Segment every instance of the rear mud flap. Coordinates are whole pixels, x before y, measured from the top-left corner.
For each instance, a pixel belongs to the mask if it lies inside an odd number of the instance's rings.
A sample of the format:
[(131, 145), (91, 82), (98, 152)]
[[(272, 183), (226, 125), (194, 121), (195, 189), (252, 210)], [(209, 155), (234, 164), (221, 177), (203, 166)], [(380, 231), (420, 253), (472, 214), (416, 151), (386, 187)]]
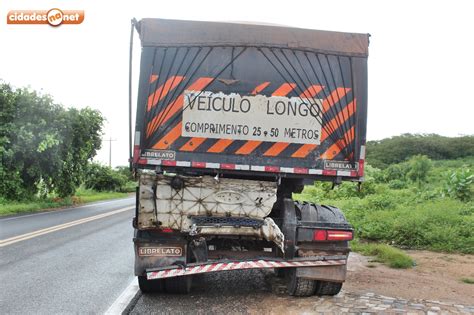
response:
[(150, 268), (156, 268), (162, 266), (168, 266), (172, 265), (181, 266), (186, 264), (187, 250), (187, 246), (184, 244), (180, 244), (154, 243), (150, 242), (142, 243), (135, 243), (135, 275), (137, 276), (144, 275), (146, 270)]
[(335, 282), (344, 282), (346, 278), (347, 265), (333, 265), (329, 266), (325, 266), (305, 268), (297, 268), (296, 273), (296, 277), (313, 280), (319, 280)]

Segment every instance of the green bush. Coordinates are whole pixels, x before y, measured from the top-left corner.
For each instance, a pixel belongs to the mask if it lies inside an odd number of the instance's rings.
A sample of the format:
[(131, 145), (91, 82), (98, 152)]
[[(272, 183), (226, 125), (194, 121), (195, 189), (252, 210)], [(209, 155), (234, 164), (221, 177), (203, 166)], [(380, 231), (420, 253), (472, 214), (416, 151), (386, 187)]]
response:
[(423, 155), (415, 155), (408, 160), (409, 169), (406, 175), (409, 179), (420, 184), (426, 181), (429, 172), (432, 167), (432, 162), (427, 156)]
[(383, 179), (387, 182), (398, 180), (402, 181), (405, 180), (405, 176), (408, 171), (407, 163), (403, 163), (399, 164), (393, 164), (387, 167), (383, 172)]
[(474, 179), (474, 174), (468, 169), (462, 169), (451, 173), (448, 178), (447, 183), (445, 189), (447, 194), (462, 201), (466, 201), (466, 202), (471, 200), (473, 195), (473, 188), (472, 190)]
[(375, 211), (368, 214), (363, 218), (359, 220), (349, 220), (356, 227), (357, 235), (361, 238), (369, 240), (380, 241), (384, 241), (388, 240), (392, 238), (392, 232), (394, 223), (394, 219), (392, 213), (377, 211)]
[(381, 169), (371, 166), (373, 165), (367, 164), (366, 163), (364, 170), (364, 176), (366, 180), (369, 179), (374, 179), (372, 180), (376, 183), (380, 183), (384, 181), (384, 173)]
[(122, 191), (127, 183), (127, 177), (121, 173), (114, 170), (107, 166), (103, 166), (99, 164), (93, 163), (88, 166), (85, 178), (85, 184), (86, 188), (93, 189), (97, 191)]
[(129, 166), (119, 166), (115, 167), (115, 170), (126, 177), (127, 179), (128, 180), (133, 182), (135, 179), (133, 175), (132, 171), (131, 171)]
[(392, 189), (400, 189), (407, 188), (407, 183), (405, 181), (397, 179), (393, 179), (395, 180), (391, 180), (388, 184), (388, 187)]
[(377, 195), (371, 195), (366, 198), (366, 200), (367, 208), (377, 210), (390, 209), (394, 207), (396, 205), (395, 202), (391, 196)]
[[(317, 183), (306, 187), (302, 194), (295, 195), (296, 199), (309, 201), (321, 204), (333, 205), (342, 209), (347, 219), (354, 227), (358, 236), (362, 239), (387, 243), (406, 248), (423, 249), (474, 254), (474, 200), (466, 198), (458, 198), (455, 193), (454, 184), (462, 176), (466, 182), (470, 175), (466, 172), (460, 176), (461, 170), (472, 169), (473, 158), (468, 158), (457, 161), (436, 161), (426, 176), (426, 181), (421, 188), (417, 182), (394, 179), (386, 183), (385, 178), (380, 183), (374, 179), (378, 176), (376, 168), (374, 177), (369, 171), (368, 177), (370, 190), (358, 192), (356, 183), (346, 182), (332, 190), (330, 183)], [(457, 180), (448, 183), (447, 179), (453, 172), (457, 172)], [(446, 185), (452, 185), (451, 193), (447, 193)], [(403, 162), (403, 167), (410, 166), (408, 162)]]

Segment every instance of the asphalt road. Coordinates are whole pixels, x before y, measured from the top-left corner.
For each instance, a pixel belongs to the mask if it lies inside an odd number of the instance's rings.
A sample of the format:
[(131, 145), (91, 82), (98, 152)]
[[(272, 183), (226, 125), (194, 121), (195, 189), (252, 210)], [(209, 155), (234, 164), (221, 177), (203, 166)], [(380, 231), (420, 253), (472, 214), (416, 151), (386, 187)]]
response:
[[(133, 230), (131, 224), (133, 214), (134, 198), (129, 198), (97, 203), (75, 208), (0, 219), (0, 309), (2, 314), (25, 314), (104, 313), (133, 279), (133, 248), (132, 244)], [(18, 241), (2, 245), (2, 241), (39, 230), (47, 232), (39, 235), (34, 234), (31, 238), (23, 237)], [(52, 231), (44, 229), (58, 226), (63, 228)], [(76, 221), (92, 217), (98, 218), (90, 221)], [(114, 211), (114, 213), (105, 217), (100, 217)], [(78, 223), (68, 227), (69, 222)], [(130, 208), (120, 212), (116, 210)]]
[[(280, 295), (276, 295), (281, 288), (277, 288), (273, 283), (277, 280), (272, 271), (266, 270), (240, 270), (236, 271), (230, 271), (194, 276), (192, 291), (189, 295), (170, 294), (164, 293), (144, 294), (140, 294), (137, 300), (133, 302), (128, 311), (128, 314), (138, 315), (139, 314), (189, 314), (190, 310), (195, 314), (245, 314), (250, 313), (255, 310), (254, 306), (259, 305), (268, 298), (279, 297), (287, 298), (286, 292)], [(263, 313), (269, 313), (271, 310), (271, 303), (263, 306)]]

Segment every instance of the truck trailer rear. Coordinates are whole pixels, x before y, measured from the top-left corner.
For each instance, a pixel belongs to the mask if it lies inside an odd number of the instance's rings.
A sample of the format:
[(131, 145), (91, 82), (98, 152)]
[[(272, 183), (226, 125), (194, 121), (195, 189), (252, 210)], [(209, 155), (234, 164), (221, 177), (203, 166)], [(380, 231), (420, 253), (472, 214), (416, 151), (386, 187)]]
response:
[(363, 34), (343, 33), (263, 25), (148, 19), (132, 23), (140, 36), (142, 49), (132, 163), (138, 180), (136, 215), (134, 219), (135, 272), (142, 292), (162, 291), (188, 293), (195, 274), (241, 269), (271, 268), (286, 279), (289, 294), (297, 296), (338, 294), (345, 279), (349, 242), (353, 237), (353, 229), (340, 210), (331, 206), (292, 201), (292, 194), (301, 192), (305, 184), (317, 181), (362, 181), (364, 173), (367, 107), (367, 64), (369, 35)]

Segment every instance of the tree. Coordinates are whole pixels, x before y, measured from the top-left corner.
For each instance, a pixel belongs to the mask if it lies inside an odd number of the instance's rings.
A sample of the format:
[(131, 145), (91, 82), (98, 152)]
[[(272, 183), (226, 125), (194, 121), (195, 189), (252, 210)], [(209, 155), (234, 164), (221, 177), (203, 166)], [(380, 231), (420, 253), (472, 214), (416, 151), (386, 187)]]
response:
[(121, 191), (124, 187), (127, 182), (127, 177), (119, 171), (113, 169), (107, 166), (104, 166), (96, 163), (92, 163), (88, 165), (85, 178), (85, 187), (99, 191)]
[(99, 132), (102, 128), (103, 118), (100, 112), (87, 108), (79, 110), (71, 108), (65, 114), (63, 118), (65, 125), (63, 132), (67, 135), (64, 139), (61, 151), (63, 164), (55, 179), (56, 187), (57, 192), (62, 196), (66, 196), (71, 195), (75, 192), (75, 188), (79, 186), (83, 179), (87, 164), (96, 154), (101, 145), (101, 133)]
[(420, 154), (425, 155), (431, 159), (453, 159), (466, 157), (474, 155), (474, 135), (469, 135), (458, 137), (445, 137), (434, 134), (404, 134), (402, 135), (376, 141), (367, 141), (367, 160), (374, 166), (380, 168), (385, 168), (391, 164), (403, 162), (412, 156)]
[(130, 181), (135, 181), (134, 175), (133, 175), (132, 171), (131, 171), (129, 166), (118, 166), (114, 169), (118, 172), (123, 175)]
[(54, 191), (62, 197), (72, 195), (82, 179), (84, 169), (87, 163), (95, 155), (101, 144), (101, 132), (104, 119), (100, 112), (87, 108), (79, 110), (75, 109), (66, 109), (53, 101), (52, 97), (48, 95), (41, 95), (28, 88), (13, 89), (8, 84), (0, 83), (0, 117), (1, 121), (0, 134), (0, 151), (2, 158), (0, 169), (2, 180), (0, 187), (0, 196), (9, 199), (24, 199), (36, 195), (40, 181), (48, 191)]

